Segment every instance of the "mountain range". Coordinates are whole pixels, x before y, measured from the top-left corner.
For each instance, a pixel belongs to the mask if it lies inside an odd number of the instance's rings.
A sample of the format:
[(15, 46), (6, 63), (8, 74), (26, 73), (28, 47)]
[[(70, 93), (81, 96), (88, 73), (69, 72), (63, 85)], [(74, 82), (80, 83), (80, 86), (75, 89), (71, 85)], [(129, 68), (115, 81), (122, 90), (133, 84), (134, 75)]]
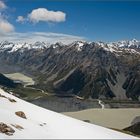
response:
[(50, 93), (56, 93), (62, 95), (77, 95), (84, 98), (106, 99), (129, 100), (140, 100), (140, 41), (134, 39), (129, 41), (120, 41), (112, 43), (96, 42), (76, 41), (70, 44), (64, 44), (59, 42), (54, 44), (51, 44), (43, 42), (37, 42), (33, 44), (25, 43), (14, 43), (6, 41), (0, 43), (0, 63), (2, 67), (0, 70), (0, 72), (5, 71), (11, 72), (16, 71), (24, 72), (33, 76), (35, 81), (35, 85), (34, 86), (49, 92)]

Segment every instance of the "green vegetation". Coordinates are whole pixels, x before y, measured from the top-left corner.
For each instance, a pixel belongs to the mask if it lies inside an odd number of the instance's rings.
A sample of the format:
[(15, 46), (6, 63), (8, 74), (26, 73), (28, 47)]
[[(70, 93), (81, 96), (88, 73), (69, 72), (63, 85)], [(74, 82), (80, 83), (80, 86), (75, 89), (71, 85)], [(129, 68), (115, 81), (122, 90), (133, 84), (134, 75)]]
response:
[(43, 97), (48, 96), (40, 90), (27, 87), (23, 87), (19, 86), (19, 87), (12, 89), (9, 90), (20, 96), (21, 98), (29, 100), (32, 100), (38, 97)]

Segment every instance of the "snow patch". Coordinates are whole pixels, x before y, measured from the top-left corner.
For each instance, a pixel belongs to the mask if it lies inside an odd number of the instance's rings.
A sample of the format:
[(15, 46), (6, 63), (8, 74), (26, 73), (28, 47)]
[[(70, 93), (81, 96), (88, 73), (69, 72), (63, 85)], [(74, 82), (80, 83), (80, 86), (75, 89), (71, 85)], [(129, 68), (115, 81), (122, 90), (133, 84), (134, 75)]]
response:
[(78, 51), (82, 51), (82, 46), (83, 48), (84, 43), (80, 42), (77, 42), (77, 46), (76, 46)]
[[(5, 96), (8, 97), (15, 99), (17, 101), (16, 103), (12, 103), (7, 100), (4, 98), (0, 98), (0, 121), (12, 127), (15, 131), (15, 132), (12, 136), (8, 136), (4, 134), (0, 133), (0, 138), (3, 139), (27, 139), (25, 138), (32, 139), (83, 139), (135, 139), (137, 138), (120, 132), (119, 132), (99, 126), (91, 124), (78, 120), (68, 117), (63, 115), (34, 105), (17, 98), (5, 92), (1, 89), (0, 88), (0, 93)], [(27, 119), (24, 119), (15, 115), (16, 110), (17, 111), (23, 111), (27, 117)], [(15, 124), (19, 125), (24, 129), (20, 130), (19, 130), (13, 127), (11, 124)]]

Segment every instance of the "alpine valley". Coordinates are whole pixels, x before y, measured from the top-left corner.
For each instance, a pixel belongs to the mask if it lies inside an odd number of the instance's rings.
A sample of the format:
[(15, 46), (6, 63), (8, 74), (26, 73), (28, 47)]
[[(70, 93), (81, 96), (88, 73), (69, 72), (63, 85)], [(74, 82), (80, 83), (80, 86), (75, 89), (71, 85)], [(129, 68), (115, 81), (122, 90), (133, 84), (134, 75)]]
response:
[[(29, 90), (36, 90), (38, 97), (39, 97), (43, 100), (47, 97), (42, 96), (43, 92), (50, 95), (57, 95), (57, 97), (75, 97), (84, 101), (87, 100), (102, 100), (106, 103), (115, 101), (137, 103), (137, 106), (139, 106), (140, 94), (140, 42), (135, 39), (128, 41), (122, 41), (111, 43), (100, 42), (96, 42), (76, 41), (70, 44), (64, 44), (59, 42), (54, 44), (51, 44), (43, 42), (37, 42), (33, 44), (25, 43), (14, 43), (6, 41), (0, 43), (0, 65), (2, 66), (0, 69), (0, 73), (12, 73), (19, 72), (32, 77), (35, 81), (34, 85), (28, 85), (21, 87), (21, 85), (16, 86), (14, 90), (19, 96), (24, 97), (28, 100), (30, 99), (24, 94), (20, 92), (28, 89)], [(35, 96), (31, 101), (35, 102), (33, 99), (37, 98)], [(18, 90), (18, 88), (22, 88), (24, 90)]]

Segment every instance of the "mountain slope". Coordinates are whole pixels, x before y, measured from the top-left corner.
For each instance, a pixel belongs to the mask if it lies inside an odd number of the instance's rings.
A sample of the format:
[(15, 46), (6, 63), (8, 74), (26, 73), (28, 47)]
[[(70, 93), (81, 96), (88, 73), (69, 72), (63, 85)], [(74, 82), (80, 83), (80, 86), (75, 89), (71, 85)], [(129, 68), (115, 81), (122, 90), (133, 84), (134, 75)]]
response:
[[(25, 45), (10, 43), (6, 42), (1, 44), (0, 49), (0, 58), (1, 62), (6, 64), (18, 67), (27, 73), (31, 74), (35, 77), (36, 85), (34, 85), (38, 87), (49, 92), (54, 92), (58, 94), (75, 94), (82, 97), (87, 98), (98, 98), (109, 99), (126, 100), (130, 99), (135, 100), (139, 100), (140, 94), (140, 83), (139, 79), (140, 75), (140, 42), (135, 40), (129, 41), (122, 41), (114, 43), (95, 42), (91, 42), (77, 41), (67, 45), (60, 43), (52, 44), (50, 45), (38, 42), (39, 43)], [(14, 49), (15, 47), (14, 51), (10, 51)]]
[[(61, 139), (72, 138), (77, 139), (75, 138), (86, 139), (136, 139), (136, 137), (135, 137), (115, 131), (95, 125), (94, 125), (77, 120), (45, 109), (39, 107), (26, 102), (11, 95), (7, 93), (0, 89), (0, 93), (3, 97), (0, 97), (0, 122), (1, 120), (0, 129), (1, 132), (2, 128), (1, 130), (2, 123), (3, 123), (7, 125), (10, 129), (7, 129), (7, 131), (11, 131), (12, 134), (8, 135), (3, 131), (5, 133), (0, 133), (0, 138), (2, 139), (6, 138), (7, 139), (22, 139), (26, 138), (31, 139), (29, 138), (36, 139), (48, 139), (53, 138), (53, 139), (57, 138)], [(22, 112), (21, 111), (25, 114), (27, 119), (19, 117), (14, 113), (18, 111)], [(11, 102), (6, 98), (14, 99), (17, 102)]]
[(10, 79), (6, 77), (2, 74), (0, 72), (0, 85), (5, 87), (14, 88), (18, 85), (20, 84), (15, 83), (13, 83), (15, 82)]

